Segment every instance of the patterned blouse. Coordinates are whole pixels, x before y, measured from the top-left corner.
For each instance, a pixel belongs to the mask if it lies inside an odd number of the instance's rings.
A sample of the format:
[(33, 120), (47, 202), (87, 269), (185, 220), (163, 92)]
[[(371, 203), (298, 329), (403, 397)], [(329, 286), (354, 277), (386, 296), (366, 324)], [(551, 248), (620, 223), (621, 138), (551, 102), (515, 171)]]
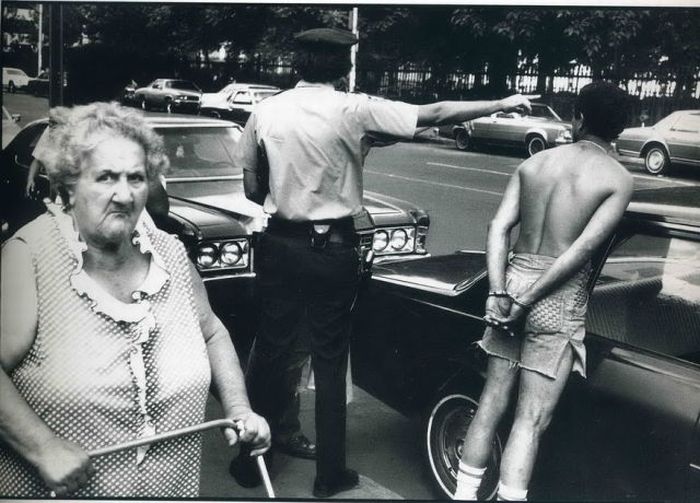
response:
[[(73, 228), (72, 217), (55, 205), (50, 205), (49, 211), (21, 229), (14, 237), (28, 244), (34, 268), (38, 305), (38, 323), (35, 341), (26, 356), (9, 375), (15, 386), (31, 407), (58, 437), (74, 442), (89, 450), (200, 423), (204, 420), (205, 405), (210, 382), (210, 370), (206, 346), (199, 325), (187, 258), (183, 245), (175, 238), (157, 229), (146, 215), (139, 220), (133, 240), (141, 252), (150, 256), (150, 267), (145, 281), (133, 295), (134, 303), (123, 303), (109, 294), (83, 270), (83, 253), (87, 247)], [(69, 496), (84, 497), (198, 497), (202, 439), (198, 434), (135, 449), (131, 449), (92, 459), (96, 473), (83, 488)], [(46, 497), (50, 494), (35, 469), (0, 440), (0, 492), (3, 496)]]

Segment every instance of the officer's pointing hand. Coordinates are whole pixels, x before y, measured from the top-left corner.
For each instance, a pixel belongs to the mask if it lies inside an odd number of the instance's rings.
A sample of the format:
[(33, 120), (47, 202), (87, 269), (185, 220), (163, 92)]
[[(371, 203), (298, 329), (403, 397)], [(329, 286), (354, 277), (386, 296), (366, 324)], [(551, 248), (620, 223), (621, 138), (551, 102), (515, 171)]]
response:
[(514, 111), (519, 112), (524, 112), (531, 113), (531, 105), (529, 99), (524, 96), (520, 94), (516, 94), (509, 97), (505, 98), (500, 101), (501, 109), (505, 113)]

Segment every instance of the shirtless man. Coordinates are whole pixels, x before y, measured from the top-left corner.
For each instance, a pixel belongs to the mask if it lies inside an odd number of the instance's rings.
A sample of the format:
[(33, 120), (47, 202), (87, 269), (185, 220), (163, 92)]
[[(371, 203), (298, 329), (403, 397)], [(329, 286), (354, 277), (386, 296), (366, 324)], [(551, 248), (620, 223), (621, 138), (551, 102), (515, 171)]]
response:
[[(574, 143), (539, 153), (521, 164), (509, 182), (498, 210), (489, 227), (487, 246), (487, 260), (490, 286), (485, 318), (488, 325), (480, 345), (489, 356), (486, 382), (477, 412), (467, 432), (458, 474), (455, 499), (475, 500), (483, 475), (496, 429), (514, 394), (515, 384), (519, 386), (515, 418), (502, 458), (498, 494), (498, 500), (525, 500), (540, 438), (550, 422), (554, 408), (572, 370), (585, 377), (584, 323), (591, 257), (609, 236), (622, 216), (631, 198), (633, 185), (631, 175), (609, 155), (610, 143), (624, 128), (628, 95), (610, 83), (596, 82), (583, 87), (577, 99), (572, 124)], [(518, 239), (509, 255), (511, 231), (517, 224), (521, 226)]]

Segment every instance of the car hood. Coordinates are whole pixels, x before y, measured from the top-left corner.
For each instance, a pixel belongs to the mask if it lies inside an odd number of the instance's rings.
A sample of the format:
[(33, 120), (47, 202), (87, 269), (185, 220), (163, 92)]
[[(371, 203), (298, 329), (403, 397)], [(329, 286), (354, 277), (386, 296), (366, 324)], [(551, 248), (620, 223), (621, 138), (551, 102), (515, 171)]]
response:
[(218, 106), (225, 107), (227, 102), (226, 101), (226, 95), (218, 93), (203, 93), (201, 96), (201, 102), (203, 106)]
[[(267, 217), (261, 206), (246, 199), (241, 179), (227, 180), (221, 179), (201, 181), (195, 178), (190, 181), (168, 181), (167, 186), (168, 194), (176, 199), (190, 201), (208, 208), (222, 210), (246, 222), (246, 228), (251, 232), (260, 230), (265, 224)], [(406, 201), (366, 191), (363, 203), (370, 214), (374, 224), (378, 226), (405, 225), (409, 223), (414, 223), (425, 214)]]
[(184, 234), (201, 239), (218, 239), (248, 236), (257, 225), (252, 218), (238, 215), (231, 215), (216, 208), (212, 208), (190, 201), (179, 199), (175, 197), (170, 197), (170, 213), (183, 222), (186, 227)]
[(372, 273), (372, 280), (406, 287), (412, 289), (441, 294), (451, 297), (456, 296), (469, 288), (486, 274), (486, 262), (485, 251), (462, 251), (451, 255), (429, 257), (411, 261), (405, 261), (387, 262), (374, 266)]

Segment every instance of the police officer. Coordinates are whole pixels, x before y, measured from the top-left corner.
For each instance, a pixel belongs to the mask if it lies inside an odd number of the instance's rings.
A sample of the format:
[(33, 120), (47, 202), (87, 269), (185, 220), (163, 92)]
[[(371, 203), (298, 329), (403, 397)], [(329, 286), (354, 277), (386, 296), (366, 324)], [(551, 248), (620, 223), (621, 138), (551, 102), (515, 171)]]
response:
[[(362, 211), (362, 166), (369, 146), (377, 136), (411, 139), (417, 127), (457, 123), (499, 111), (530, 110), (529, 101), (519, 94), (500, 101), (442, 102), (419, 106), (335, 90), (334, 83), (347, 75), (351, 67), (349, 47), (358, 41), (353, 33), (340, 29), (318, 28), (296, 34), (295, 66), (302, 79), (294, 88), (271, 97), (258, 104), (247, 123), (238, 147), (238, 164), (243, 167), (246, 197), (262, 205), (270, 217), (266, 231), (260, 236), (256, 248), (257, 286), (261, 301), (261, 320), (246, 377), (252, 407), (276, 425), (290, 398), (283, 376), (297, 333), (295, 327), (305, 314), (309, 329), (310, 344), (316, 388), (315, 414), (317, 445), (316, 477), (312, 494), (325, 498), (358, 485), (358, 473), (345, 466), (346, 409), (345, 380), (350, 333), (350, 313), (358, 288), (360, 260), (352, 217)], [(252, 473), (251, 463), (243, 452), (232, 464), (231, 472), (240, 482), (243, 474)]]

